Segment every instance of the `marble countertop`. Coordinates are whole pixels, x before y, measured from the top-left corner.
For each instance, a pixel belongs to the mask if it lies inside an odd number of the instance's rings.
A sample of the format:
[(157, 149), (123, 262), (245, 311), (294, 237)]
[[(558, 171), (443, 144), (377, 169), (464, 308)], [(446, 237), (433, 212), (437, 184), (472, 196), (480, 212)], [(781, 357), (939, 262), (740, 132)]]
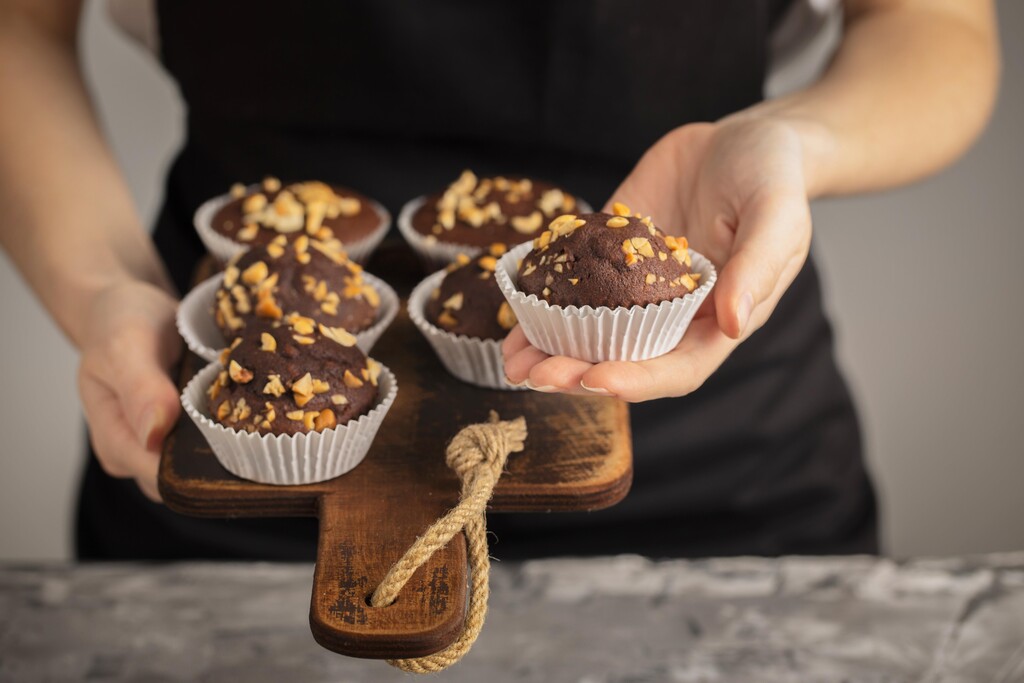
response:
[[(749, 558), (654, 562), (631, 556), (583, 560), (553, 560), (493, 566), (490, 611), (481, 638), (464, 661), (435, 678), (448, 681), (568, 681), (587, 683), (662, 681), (838, 681), (999, 682), (1024, 681), (1024, 552), (961, 558), (897, 561), (869, 557), (756, 559)], [(324, 650), (313, 641), (308, 622), (312, 565), (182, 563), (178, 564), (0, 565), (0, 680), (205, 681), (327, 681), (348, 683), (411, 680), (381, 661), (349, 659)]]

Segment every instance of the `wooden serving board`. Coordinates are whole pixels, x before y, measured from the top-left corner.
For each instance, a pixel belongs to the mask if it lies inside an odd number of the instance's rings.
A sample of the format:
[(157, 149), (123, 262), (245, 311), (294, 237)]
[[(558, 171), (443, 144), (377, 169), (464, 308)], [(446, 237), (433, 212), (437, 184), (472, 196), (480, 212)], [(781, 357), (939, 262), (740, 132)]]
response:
[[(463, 425), (485, 421), (493, 408), (505, 419), (525, 415), (529, 432), (524, 453), (512, 455), (490, 505), (491, 512), (595, 510), (613, 505), (627, 494), (632, 478), (632, 458), (627, 405), (612, 399), (487, 390), (468, 385), (448, 375), (403, 309), (370, 354), (393, 370), (398, 380), (398, 395), (365, 460), (351, 472), (331, 481), (301, 486), (272, 486), (240, 479), (223, 469), (190, 419), (184, 414), (165, 444), (159, 475), (160, 492), (169, 508), (184, 514), (207, 517), (318, 516), (320, 532), (310, 614), (312, 633), (322, 646), (345, 655), (373, 658), (419, 657), (439, 650), (451, 643), (462, 627), (466, 604), (467, 561), (464, 537), (460, 534), (413, 576), (394, 605), (383, 608), (368, 607), (367, 597), (414, 539), (458, 501), (459, 483), (444, 462), (445, 445)], [(190, 353), (183, 364), (182, 381), (187, 381), (205, 362)]]

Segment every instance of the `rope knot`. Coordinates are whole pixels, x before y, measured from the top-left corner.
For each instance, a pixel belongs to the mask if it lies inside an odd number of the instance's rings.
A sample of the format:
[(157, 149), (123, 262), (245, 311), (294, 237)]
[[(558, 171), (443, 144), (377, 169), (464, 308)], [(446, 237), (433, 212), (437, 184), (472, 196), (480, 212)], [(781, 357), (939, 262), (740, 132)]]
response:
[(526, 437), (526, 425), (523, 416), (511, 421), (502, 422), (495, 411), (491, 411), (489, 422), (467, 426), (458, 432), (446, 449), (446, 464), (454, 471), (461, 481), (466, 481), (472, 471), (480, 465), (485, 463), (495, 476), (499, 475), (509, 454), (522, 451), (524, 447), (523, 443)]

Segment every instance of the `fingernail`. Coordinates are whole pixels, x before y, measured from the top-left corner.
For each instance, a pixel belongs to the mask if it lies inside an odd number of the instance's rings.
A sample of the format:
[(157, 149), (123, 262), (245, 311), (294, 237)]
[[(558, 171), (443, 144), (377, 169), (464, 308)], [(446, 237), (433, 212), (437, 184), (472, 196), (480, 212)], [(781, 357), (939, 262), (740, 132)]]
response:
[(753, 296), (750, 292), (746, 292), (740, 299), (737, 312), (740, 330), (740, 334), (743, 334), (747, 327), (749, 322), (753, 307)]
[(505, 379), (508, 385), (515, 387), (519, 387), (526, 386), (526, 380), (519, 382), (515, 382), (505, 373)]
[(557, 387), (550, 385), (535, 385), (531, 380), (527, 379), (525, 381), (525, 386), (532, 390), (545, 393), (553, 393), (559, 390)]
[(143, 418), (139, 422), (137, 429), (137, 437), (144, 448), (148, 448), (150, 437), (156, 428), (158, 423), (159, 414), (156, 408), (151, 408), (143, 414)]
[(598, 387), (593, 387), (587, 386), (581, 379), (580, 386), (586, 391), (605, 396), (609, 396), (614, 395), (610, 391), (604, 388)]

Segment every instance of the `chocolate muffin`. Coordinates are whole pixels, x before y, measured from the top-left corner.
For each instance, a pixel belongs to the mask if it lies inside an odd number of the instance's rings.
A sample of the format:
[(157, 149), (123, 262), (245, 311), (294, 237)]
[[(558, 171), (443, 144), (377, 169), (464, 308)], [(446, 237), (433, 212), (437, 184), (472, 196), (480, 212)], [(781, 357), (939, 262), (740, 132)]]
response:
[(240, 184), (233, 185), (230, 192), (233, 199), (219, 209), (213, 216), (212, 225), (213, 230), (239, 243), (249, 245), (267, 245), (280, 235), (290, 242), (305, 234), (323, 240), (338, 239), (344, 242), (355, 241), (369, 236), (380, 224), (382, 218), (366, 196), (351, 189), (316, 181), (296, 182), (283, 187), (280, 180), (269, 176), (256, 188), (251, 190)]
[(411, 219), (413, 229), (426, 236), (443, 242), (484, 247), (493, 243), (518, 244), (536, 235), (552, 217), (576, 209), (576, 198), (551, 183), (526, 178), (500, 177), (478, 179), (471, 171), (467, 170), (443, 192), (429, 195)]
[(488, 252), (474, 259), (461, 254), (457, 261), (449, 266), (446, 275), (427, 303), (425, 313), (426, 319), (435, 325), (454, 334), (483, 339), (503, 339), (517, 322), (515, 316), (500, 289), (494, 277), (498, 257), (505, 253), (507, 247), (501, 243), (491, 245)]
[(341, 328), (331, 328), (295, 314), (278, 323), (261, 322), (252, 325), (225, 350), (221, 360), (226, 369), (219, 373), (207, 392), (210, 415), (217, 422), (233, 429), (268, 434), (293, 434), (332, 428), (368, 412), (377, 398), (377, 381), (382, 367), (357, 349), (354, 336)]
[(620, 307), (643, 306), (684, 296), (696, 288), (700, 275), (691, 270), (691, 261), (686, 238), (667, 235), (653, 225), (650, 218), (631, 213), (628, 207), (616, 203), (613, 215), (598, 213), (559, 216), (534, 240), (533, 249), (523, 260), (518, 269), (518, 288), (526, 294), (533, 294), (553, 305), (562, 306)]
[(348, 259), (339, 241), (310, 238), (301, 234), (295, 241), (289, 243), (284, 236), (279, 236), (263, 247), (255, 247), (239, 255), (226, 268), (221, 286), (216, 293), (215, 321), (227, 340), (231, 340), (255, 321), (279, 321), (287, 314), (294, 313), (311, 318), (330, 327), (342, 327), (351, 332), (359, 332), (372, 326), (377, 319), (380, 303), (378, 293), (362, 279), (362, 267)]

